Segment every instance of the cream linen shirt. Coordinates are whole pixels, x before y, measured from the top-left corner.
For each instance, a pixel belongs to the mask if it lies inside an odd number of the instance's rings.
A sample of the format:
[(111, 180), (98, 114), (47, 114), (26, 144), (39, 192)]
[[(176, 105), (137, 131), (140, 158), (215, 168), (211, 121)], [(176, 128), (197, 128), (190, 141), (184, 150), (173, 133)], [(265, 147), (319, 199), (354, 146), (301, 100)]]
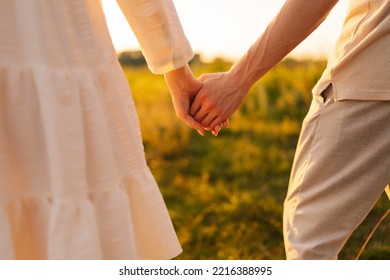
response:
[(343, 25), (342, 32), (329, 59), (327, 67), (318, 83), (313, 90), (314, 94), (319, 95), (332, 83), (335, 100), (342, 100), (346, 99), (359, 100), (390, 100), (390, 0), (350, 0), (347, 15)]
[(163, 74), (184, 65), (193, 58), (193, 52), (186, 38), (181, 25), (172, 0), (116, 0), (130, 25), (138, 40), (149, 67), (152, 72), (156, 74)]

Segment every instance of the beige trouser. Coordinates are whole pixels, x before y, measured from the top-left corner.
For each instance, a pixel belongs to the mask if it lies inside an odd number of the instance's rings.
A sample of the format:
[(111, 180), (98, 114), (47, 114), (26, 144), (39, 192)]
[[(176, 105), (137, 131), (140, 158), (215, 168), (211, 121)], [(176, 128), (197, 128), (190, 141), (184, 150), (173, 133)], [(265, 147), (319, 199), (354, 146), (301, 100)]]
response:
[(284, 205), (284, 236), (287, 259), (337, 259), (338, 254), (350, 235), (363, 220), (383, 192), (384, 188), (390, 181), (390, 101), (365, 101), (347, 100), (334, 102), (331, 85), (322, 95), (314, 97), (309, 111), (304, 121), (295, 157), (290, 180), (288, 193)]

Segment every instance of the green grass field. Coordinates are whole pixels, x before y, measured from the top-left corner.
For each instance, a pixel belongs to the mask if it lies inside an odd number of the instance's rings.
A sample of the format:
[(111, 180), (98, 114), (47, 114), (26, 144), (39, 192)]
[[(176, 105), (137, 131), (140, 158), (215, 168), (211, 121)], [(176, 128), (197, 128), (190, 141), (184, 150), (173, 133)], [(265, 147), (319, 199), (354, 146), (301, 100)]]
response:
[[(223, 130), (218, 137), (208, 135), (201, 137), (176, 118), (168, 90), (162, 76), (155, 76), (145, 67), (124, 67), (125, 74), (131, 86), (140, 119), (147, 161), (161, 189), (184, 251), (177, 259), (285, 259), (282, 231), (282, 208), (295, 149), (302, 122), (311, 101), (311, 89), (320, 76), (325, 66), (324, 62), (286, 60), (277, 66), (253, 87), (244, 104), (233, 116), (230, 121), (231, 128)], [(340, 254), (340, 259), (354, 259), (373, 227), (390, 206), (387, 197), (383, 195), (364, 222), (351, 237)], [(390, 259), (390, 219), (386, 219), (377, 230), (361, 256), (362, 259)], [(230, 64), (220, 59), (208, 64), (197, 62), (192, 65), (195, 74), (199, 75), (205, 72), (223, 71), (229, 68)]]

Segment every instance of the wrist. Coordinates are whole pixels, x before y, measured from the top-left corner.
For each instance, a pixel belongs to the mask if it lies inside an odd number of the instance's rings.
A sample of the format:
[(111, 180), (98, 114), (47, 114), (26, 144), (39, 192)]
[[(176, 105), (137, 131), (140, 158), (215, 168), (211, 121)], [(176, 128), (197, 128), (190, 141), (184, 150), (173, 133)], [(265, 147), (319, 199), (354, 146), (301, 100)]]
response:
[(239, 67), (235, 67), (233, 66), (227, 73), (228, 79), (236, 88), (240, 89), (239, 92), (243, 92), (241, 93), (245, 95), (247, 94), (254, 83), (249, 78), (247, 74), (244, 70), (240, 69)]
[(179, 90), (184, 89), (188, 89), (199, 88), (200, 86), (200, 82), (194, 77), (190, 68), (187, 64), (179, 68), (173, 70), (164, 74), (165, 79), (167, 83), (170, 88), (173, 87)]
[(185, 65), (176, 69), (170, 71), (164, 74), (165, 79), (170, 81), (174, 81), (177, 83), (183, 83), (189, 78), (193, 78), (193, 76), (188, 64), (185, 64)]

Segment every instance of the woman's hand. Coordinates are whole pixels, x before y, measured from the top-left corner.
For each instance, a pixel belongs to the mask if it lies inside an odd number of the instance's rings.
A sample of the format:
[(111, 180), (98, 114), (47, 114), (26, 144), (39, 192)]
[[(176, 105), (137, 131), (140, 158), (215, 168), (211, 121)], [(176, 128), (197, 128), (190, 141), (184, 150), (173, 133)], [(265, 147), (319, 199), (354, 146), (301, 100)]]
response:
[(191, 70), (188, 65), (182, 67), (169, 72), (164, 75), (167, 85), (171, 93), (172, 100), (176, 113), (177, 117), (183, 121), (188, 125), (194, 129), (197, 130), (200, 135), (204, 136), (204, 129), (202, 125), (193, 118), (190, 114), (190, 106), (196, 95), (201, 88), (202, 87), (202, 83), (194, 77)]

